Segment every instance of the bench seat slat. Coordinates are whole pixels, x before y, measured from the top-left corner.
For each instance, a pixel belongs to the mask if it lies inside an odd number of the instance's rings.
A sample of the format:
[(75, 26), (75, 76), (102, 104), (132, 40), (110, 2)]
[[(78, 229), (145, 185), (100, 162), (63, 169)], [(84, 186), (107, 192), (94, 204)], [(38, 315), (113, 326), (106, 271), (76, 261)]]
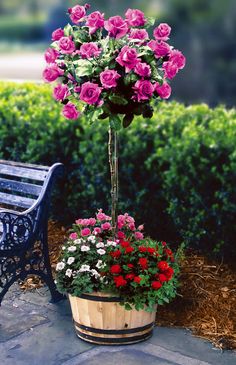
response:
[(36, 200), (34, 199), (18, 196), (0, 192), (0, 202), (8, 205), (15, 206), (23, 208), (28, 208), (32, 206), (35, 202)]
[(17, 162), (2, 160), (0, 160), (0, 165), (6, 165), (18, 167), (31, 168), (38, 170), (42, 170), (49, 171), (50, 167), (42, 165), (38, 165), (27, 163)]
[(47, 171), (32, 169), (20, 167), (10, 166), (12, 165), (6, 165), (0, 164), (0, 174), (4, 175), (11, 176), (21, 177), (34, 180), (44, 181), (47, 174)]
[(37, 196), (40, 194), (42, 187), (42, 186), (32, 184), (19, 181), (15, 181), (7, 179), (1, 178), (0, 179), (0, 189), (11, 192), (11, 191), (18, 192), (26, 194), (30, 194), (36, 196)]

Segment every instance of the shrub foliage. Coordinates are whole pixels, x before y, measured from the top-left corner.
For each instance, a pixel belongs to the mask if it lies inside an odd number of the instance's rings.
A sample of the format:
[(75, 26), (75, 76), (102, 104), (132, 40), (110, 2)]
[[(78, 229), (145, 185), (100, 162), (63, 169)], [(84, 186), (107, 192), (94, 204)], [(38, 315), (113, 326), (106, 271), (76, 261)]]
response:
[[(176, 102), (169, 103), (161, 102), (155, 106), (155, 116), (150, 120), (137, 117), (131, 127), (120, 132), (120, 155), (119, 171), (120, 191), (120, 211), (127, 211), (137, 217), (137, 221), (146, 224), (145, 231), (153, 237), (161, 240), (183, 241), (195, 247), (199, 247), (205, 250), (224, 251), (231, 254), (236, 252), (234, 241), (236, 236), (236, 114), (235, 109), (227, 110), (222, 106), (212, 109), (203, 104), (186, 107)], [(53, 215), (69, 224), (78, 216), (93, 215), (97, 207), (109, 211), (110, 195), (110, 187), (107, 151), (107, 132), (103, 125), (106, 121), (102, 120), (91, 123), (83, 117), (76, 121), (67, 121), (60, 114), (60, 107), (51, 97), (51, 90), (47, 85), (0, 83), (0, 158), (29, 162), (49, 164), (59, 161), (65, 164), (66, 172), (54, 196)]]

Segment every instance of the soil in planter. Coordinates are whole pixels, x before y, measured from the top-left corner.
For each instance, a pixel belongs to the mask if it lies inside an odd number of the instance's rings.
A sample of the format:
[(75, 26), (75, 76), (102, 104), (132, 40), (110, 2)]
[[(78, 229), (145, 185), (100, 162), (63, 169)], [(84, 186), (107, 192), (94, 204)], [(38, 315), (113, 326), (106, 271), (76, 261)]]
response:
[[(188, 328), (192, 330), (194, 335), (210, 340), (215, 346), (224, 349), (236, 349), (236, 271), (229, 268), (226, 264), (213, 262), (203, 256), (201, 256), (196, 253), (188, 252), (182, 263), (180, 281), (179, 295), (173, 302), (168, 305), (158, 308), (158, 315), (156, 324), (160, 326), (171, 326)], [(66, 237), (66, 229), (57, 222), (50, 221), (48, 234), (51, 265), (54, 273), (57, 261), (60, 254), (61, 247)], [(43, 284), (39, 277), (29, 277), (20, 285), (22, 290), (29, 290), (41, 287)]]

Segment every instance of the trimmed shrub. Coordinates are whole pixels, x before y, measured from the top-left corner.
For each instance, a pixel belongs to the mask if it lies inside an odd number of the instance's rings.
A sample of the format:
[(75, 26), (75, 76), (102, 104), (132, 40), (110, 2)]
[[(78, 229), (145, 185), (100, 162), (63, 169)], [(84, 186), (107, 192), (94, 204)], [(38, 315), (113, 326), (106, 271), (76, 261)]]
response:
[[(235, 241), (236, 234), (236, 110), (227, 110), (222, 106), (212, 109), (203, 104), (186, 107), (182, 104), (161, 102), (155, 108), (155, 114), (152, 120), (137, 118), (130, 128), (120, 131), (120, 144), (119, 178), (120, 186), (120, 211), (126, 211), (135, 216), (139, 223), (145, 222), (145, 232), (155, 238), (177, 242), (184, 241), (193, 247), (197, 247), (209, 252), (213, 250), (232, 254), (236, 254)], [(53, 208), (53, 215), (69, 224), (77, 217), (92, 215), (96, 209), (101, 207), (109, 212), (110, 196), (110, 182), (107, 152), (107, 141), (108, 137), (106, 121), (98, 121), (91, 125), (84, 117), (76, 121), (67, 121), (60, 114), (60, 105), (53, 101), (50, 88), (46, 85), (0, 83), (0, 157), (4, 159), (19, 160), (27, 162), (50, 164), (60, 160), (66, 167), (66, 173), (54, 197)]]

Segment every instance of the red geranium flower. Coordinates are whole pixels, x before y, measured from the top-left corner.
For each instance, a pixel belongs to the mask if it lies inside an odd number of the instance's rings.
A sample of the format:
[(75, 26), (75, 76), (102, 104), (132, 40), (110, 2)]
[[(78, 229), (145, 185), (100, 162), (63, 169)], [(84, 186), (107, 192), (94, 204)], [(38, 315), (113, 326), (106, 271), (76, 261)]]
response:
[(167, 262), (165, 261), (160, 261), (157, 266), (158, 266), (158, 268), (162, 271), (164, 271), (168, 269), (169, 267)]
[(174, 273), (174, 272), (173, 268), (169, 267), (168, 269), (164, 271), (164, 273), (167, 279), (168, 282), (172, 277)]
[(139, 248), (138, 248), (140, 252), (146, 252), (147, 250), (148, 249), (144, 246), (139, 246)]
[(135, 282), (139, 284), (141, 282), (142, 278), (138, 276), (135, 276), (134, 278), (134, 282)]
[(134, 279), (135, 275), (136, 274), (129, 273), (131, 274), (126, 274), (125, 279), (132, 280)]
[(142, 267), (142, 269), (147, 269), (148, 265), (146, 264), (148, 264), (148, 260), (145, 258), (140, 258), (139, 261), (139, 263)]
[(132, 252), (133, 250), (134, 252), (134, 248), (130, 246), (131, 247), (127, 247), (125, 250), (126, 255), (127, 254)]
[(123, 241), (119, 244), (124, 248), (129, 247), (130, 246), (130, 242), (128, 241)]
[(131, 269), (135, 266), (134, 265), (130, 263), (126, 265)]
[(172, 256), (172, 254), (173, 254), (171, 249), (165, 249), (165, 252), (167, 256)]
[(166, 246), (168, 244), (166, 242), (162, 241), (162, 246)]
[(158, 281), (153, 281), (152, 284), (152, 288), (156, 290), (162, 287), (162, 284)]
[(162, 274), (159, 274), (159, 278), (160, 282), (163, 282), (168, 281), (168, 277), (167, 279), (166, 275)]
[(112, 265), (110, 269), (110, 272), (113, 274), (117, 274), (121, 272), (121, 269), (120, 265), (116, 264), (114, 265)]
[(116, 250), (116, 251), (110, 253), (110, 255), (114, 258), (119, 258), (121, 254), (121, 251), (120, 250)]
[(150, 247), (147, 248), (148, 253), (153, 254), (155, 253), (155, 249)]
[(124, 276), (119, 275), (121, 276), (114, 277), (114, 281), (116, 285), (116, 287), (124, 286), (128, 283), (127, 282), (123, 277)]

